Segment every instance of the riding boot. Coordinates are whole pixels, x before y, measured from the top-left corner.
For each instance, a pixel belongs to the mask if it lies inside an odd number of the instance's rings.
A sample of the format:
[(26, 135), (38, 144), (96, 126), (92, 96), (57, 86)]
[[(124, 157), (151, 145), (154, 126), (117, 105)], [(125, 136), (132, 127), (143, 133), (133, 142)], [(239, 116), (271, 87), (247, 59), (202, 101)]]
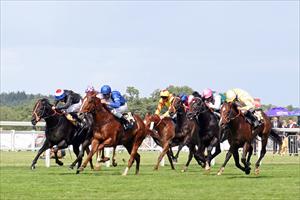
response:
[(245, 114), (246, 118), (248, 118), (250, 120), (252, 125), (255, 130), (260, 124), (258, 120), (251, 111), (247, 111), (246, 116)]
[(119, 118), (123, 125), (125, 131), (129, 129), (133, 128), (133, 126), (134, 124), (130, 122), (123, 116), (120, 118)]

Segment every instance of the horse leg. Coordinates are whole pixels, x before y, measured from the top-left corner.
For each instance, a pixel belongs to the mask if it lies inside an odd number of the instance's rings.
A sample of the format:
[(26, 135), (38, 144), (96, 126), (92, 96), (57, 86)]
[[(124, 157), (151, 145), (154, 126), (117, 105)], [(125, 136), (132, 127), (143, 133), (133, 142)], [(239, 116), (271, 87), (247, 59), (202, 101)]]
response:
[[(100, 160), (98, 161), (103, 163), (110, 160), (110, 158), (105, 156), (105, 151), (104, 148), (101, 152), (101, 159), (98, 159)], [(99, 155), (99, 150), (98, 153)]]
[(268, 137), (262, 137), (261, 142), (262, 142), (262, 146), (259, 159), (257, 161), (255, 165), (256, 169), (255, 170), (255, 174), (258, 175), (260, 170), (259, 169), (260, 163), (264, 156), (266, 152), (266, 146), (268, 141)]
[(194, 145), (189, 148), (189, 152), (188, 159), (184, 167), (181, 171), (182, 172), (186, 172), (189, 165), (194, 155), (195, 151), (195, 146)]
[(194, 157), (198, 164), (203, 168), (205, 167), (205, 165), (206, 159), (204, 154), (205, 148), (206, 147), (202, 144), (198, 145), (198, 150), (196, 150), (198, 151), (194, 150)]
[(165, 155), (169, 149), (169, 144), (167, 141), (163, 146), (162, 152), (160, 154), (158, 158), (156, 166), (155, 165), (154, 170), (158, 170), (159, 164), (160, 163), (162, 159)]
[(37, 162), (37, 161), (42, 153), (49, 148), (50, 148), (50, 145), (48, 140), (47, 137), (43, 145), (39, 150), (37, 154), (33, 160), (31, 166), (32, 171), (34, 168), (35, 170), (35, 165)]
[(97, 139), (93, 139), (91, 144), (92, 148), (90, 152), (82, 165), (77, 169), (76, 174), (77, 174), (81, 171), (83, 171), (85, 167), (86, 167), (88, 162), (90, 161), (92, 157), (95, 153), (97, 150), (99, 145), (99, 141)]
[(167, 156), (170, 163), (171, 167), (172, 170), (176, 170), (175, 169), (173, 162), (172, 156), (170, 150), (167, 151)]
[(236, 167), (245, 172), (245, 168), (244, 167), (240, 165), (239, 158), (239, 156), (238, 147), (234, 147), (233, 150), (233, 155), (235, 162)]
[(74, 162), (68, 167), (71, 169), (73, 169), (77, 162), (78, 163), (77, 167), (78, 165), (77, 170), (80, 166), (82, 161), (82, 159), (84, 155), (84, 150), (86, 149), (90, 150), (88, 148), (89, 143), (90, 144), (89, 140), (85, 140), (82, 144), (82, 146), (81, 150), (80, 150), (78, 155)]
[(248, 166), (250, 166), (251, 165), (250, 160), (253, 153), (253, 147), (254, 146), (250, 145), (248, 151), (247, 161), (246, 161)]
[(177, 163), (179, 155), (180, 152), (185, 145), (186, 144), (180, 144), (178, 147), (178, 149), (175, 156), (173, 157), (173, 161)]
[(63, 140), (60, 142), (59, 143), (55, 149), (54, 147), (54, 150), (55, 160), (58, 165), (61, 166), (63, 165), (63, 162), (62, 162), (58, 159), (58, 155), (57, 154), (58, 150), (65, 148), (69, 147), (68, 146), (68, 145), (65, 140)]
[(221, 153), (221, 149), (220, 142), (218, 141), (215, 147), (215, 152), (214, 153), (211, 157), (212, 160), (214, 158)]
[(229, 150), (226, 155), (225, 161), (224, 162), (218, 172), (217, 175), (221, 175), (224, 171), (226, 165), (230, 159), (232, 155), (232, 152)]
[(172, 163), (175, 162), (176, 164), (177, 160), (177, 158), (176, 160), (172, 149), (172, 146), (174, 145), (170, 145), (169, 150), (169, 154), (171, 157), (173, 161)]
[[(205, 170), (210, 170), (211, 160), (222, 151), (220, 149), (220, 144), (217, 138), (215, 136), (212, 141), (211, 141), (209, 146), (207, 148), (207, 156), (205, 166)], [(216, 147), (215, 153), (212, 156), (211, 152), (214, 147)], [(218, 148), (219, 146), (219, 150)]]
[[(85, 149), (87, 156), (90, 152), (90, 150), (88, 146), (83, 146), (82, 144), (82, 149)], [(94, 170), (94, 166), (92, 160), (92, 159), (89, 161), (91, 169)], [(82, 160), (82, 159), (81, 157), (80, 164), (80, 165), (78, 163), (78, 169), (80, 167)]]
[[(73, 144), (73, 150), (76, 156), (76, 160), (78, 158), (79, 154), (80, 153), (78, 144)], [(73, 162), (69, 167), (70, 169), (74, 169), (72, 168), (76, 165), (72, 166)]]
[(250, 142), (250, 144), (247, 142), (246, 142), (243, 147), (243, 151), (241, 161), (244, 165), (245, 167), (245, 173), (248, 174), (250, 173), (251, 169), (247, 162), (246, 163), (246, 158), (247, 154), (249, 151), (251, 144)]
[(116, 145), (115, 147), (114, 145), (113, 150), (112, 163), (113, 167), (116, 167), (117, 165), (116, 158), (115, 160), (116, 152)]
[(122, 175), (125, 176), (126, 176), (133, 163), (134, 159), (136, 162), (136, 170), (135, 174), (137, 175), (139, 172), (140, 156), (137, 152), (138, 148), (142, 142), (142, 140), (138, 142), (134, 142), (133, 145), (131, 143), (130, 146), (128, 146), (127, 150), (130, 154), (130, 159), (128, 160), (128, 164), (124, 171)]

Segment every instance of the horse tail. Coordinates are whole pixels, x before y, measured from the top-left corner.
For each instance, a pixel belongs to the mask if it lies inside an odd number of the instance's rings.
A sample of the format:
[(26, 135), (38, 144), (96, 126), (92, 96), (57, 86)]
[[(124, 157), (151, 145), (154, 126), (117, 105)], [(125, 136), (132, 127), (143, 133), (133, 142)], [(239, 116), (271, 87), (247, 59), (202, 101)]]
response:
[(278, 132), (271, 129), (270, 135), (272, 138), (274, 140), (281, 146), (283, 142), (282, 143), (282, 139), (279, 135)]

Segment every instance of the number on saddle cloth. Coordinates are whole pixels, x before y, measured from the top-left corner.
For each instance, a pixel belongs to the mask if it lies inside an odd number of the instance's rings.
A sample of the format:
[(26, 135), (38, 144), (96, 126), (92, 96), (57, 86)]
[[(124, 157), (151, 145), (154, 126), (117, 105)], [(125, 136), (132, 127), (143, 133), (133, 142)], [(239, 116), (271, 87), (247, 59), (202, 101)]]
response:
[(258, 120), (258, 121), (262, 122), (263, 121), (262, 110), (260, 109), (256, 110), (255, 110), (253, 114), (254, 114), (254, 115)]
[(128, 113), (124, 113), (122, 114), (123, 118), (127, 121), (123, 122), (122, 121), (121, 119), (121, 121), (123, 125), (124, 125), (125, 130), (132, 129), (134, 126), (136, 122), (131, 112), (126, 112)]

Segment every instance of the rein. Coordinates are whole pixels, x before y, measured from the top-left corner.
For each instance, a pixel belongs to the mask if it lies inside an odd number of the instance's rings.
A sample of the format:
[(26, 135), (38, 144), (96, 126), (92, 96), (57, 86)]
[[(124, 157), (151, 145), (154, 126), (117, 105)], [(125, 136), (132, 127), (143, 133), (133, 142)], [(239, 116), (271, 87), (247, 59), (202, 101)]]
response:
[(51, 115), (43, 117), (44, 113), (45, 115), (46, 106), (43, 106), (43, 109), (41, 115), (40, 113), (40, 117), (39, 114), (38, 116), (37, 109), (40, 103), (40, 101), (39, 101), (34, 110), (33, 113), (35, 116), (37, 122), (39, 122), (42, 118), (46, 119), (54, 116), (57, 114), (59, 115), (63, 115), (61, 114), (55, 110), (53, 110), (53, 113)]
[[(238, 108), (238, 114), (235, 116), (231, 118), (230, 117), (232, 113), (232, 109), (233, 110), (231, 107), (229, 115), (228, 114), (228, 118), (227, 116), (225, 117), (224, 118), (226, 124), (235, 119), (241, 115), (241, 112)], [(220, 117), (223, 118), (223, 116)]]

